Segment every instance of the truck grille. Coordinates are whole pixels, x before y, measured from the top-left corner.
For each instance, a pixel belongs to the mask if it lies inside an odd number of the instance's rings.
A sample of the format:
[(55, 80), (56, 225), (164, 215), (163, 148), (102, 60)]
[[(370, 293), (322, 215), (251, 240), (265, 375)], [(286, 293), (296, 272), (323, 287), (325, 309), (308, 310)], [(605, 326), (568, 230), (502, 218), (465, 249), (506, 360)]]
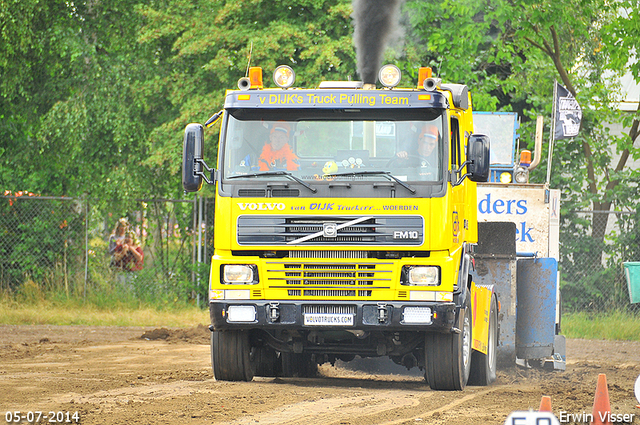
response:
[(393, 275), (393, 263), (376, 261), (366, 262), (334, 263), (323, 261), (314, 262), (302, 260), (302, 262), (288, 261), (267, 261), (267, 283), (271, 289), (287, 289), (288, 296), (329, 297), (371, 297), (375, 289), (389, 289)]
[(284, 245), (292, 247), (301, 246), (334, 246), (338, 244), (345, 246), (377, 246), (381, 245), (404, 246), (419, 246), (423, 244), (424, 236), (424, 221), (422, 216), (417, 215), (395, 216), (382, 216), (372, 217), (338, 229), (333, 237), (328, 237), (325, 229), (329, 226), (338, 227), (361, 217), (331, 216), (304, 217), (296, 216), (254, 215), (243, 215), (238, 218), (237, 225), (237, 241), (239, 245), (247, 246), (266, 245)]
[(289, 258), (306, 259), (359, 259), (368, 258), (369, 251), (359, 251), (355, 250), (339, 251), (327, 251), (323, 250), (319, 251), (311, 250), (307, 251), (295, 250), (289, 250)]

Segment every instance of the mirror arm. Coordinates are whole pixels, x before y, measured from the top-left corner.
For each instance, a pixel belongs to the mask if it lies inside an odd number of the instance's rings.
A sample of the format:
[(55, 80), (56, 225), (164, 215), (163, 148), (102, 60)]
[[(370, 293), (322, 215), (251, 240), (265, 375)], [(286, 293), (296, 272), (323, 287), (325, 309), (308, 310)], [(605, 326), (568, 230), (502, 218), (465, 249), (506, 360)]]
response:
[(210, 127), (218, 120), (223, 113), (223, 110), (221, 110), (215, 114), (208, 119), (205, 123), (205, 127), (209, 128)]
[[(216, 179), (216, 174), (217, 170), (208, 166), (205, 161), (201, 158), (194, 158), (194, 176), (198, 176), (202, 177), (205, 182), (210, 185), (215, 183)], [(210, 174), (207, 176), (204, 171)]]
[[(452, 171), (455, 176), (454, 178), (461, 174), (463, 168), (474, 163), (474, 161), (472, 160), (467, 160), (456, 170)], [(466, 178), (471, 175), (471, 173), (467, 173), (458, 178), (458, 180), (454, 182), (452, 182), (452, 186), (455, 187), (461, 184), (464, 180)]]

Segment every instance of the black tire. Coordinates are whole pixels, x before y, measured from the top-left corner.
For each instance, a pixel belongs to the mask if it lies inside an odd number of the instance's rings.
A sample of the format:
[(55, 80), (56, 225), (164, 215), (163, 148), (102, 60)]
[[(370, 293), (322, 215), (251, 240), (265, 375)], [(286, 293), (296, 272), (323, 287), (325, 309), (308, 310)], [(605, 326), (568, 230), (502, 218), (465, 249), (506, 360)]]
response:
[(425, 360), (426, 364), (425, 379), (433, 390), (464, 390), (470, 374), (472, 344), (471, 313), (469, 294), (467, 294), (466, 300), (458, 315), (456, 326), (462, 332), (458, 333), (427, 333), (425, 337)]
[(278, 357), (276, 352), (271, 347), (263, 346), (254, 349), (255, 355), (256, 370), (254, 376), (269, 377), (275, 377), (281, 375), (281, 359)]
[(305, 378), (317, 376), (318, 370), (318, 366), (311, 354), (302, 353), (281, 352), (282, 364), (282, 377), (303, 377)]
[(252, 361), (251, 348), (249, 337), (249, 333), (244, 331), (214, 331), (211, 336), (211, 352), (213, 373), (216, 380), (227, 381), (251, 381), (254, 375), (256, 366), (255, 361)]
[(496, 380), (497, 362), (497, 348), (499, 335), (497, 307), (497, 299), (494, 293), (491, 299), (489, 322), (488, 339), (487, 354), (473, 350), (471, 360), (471, 371), (468, 383), (469, 385), (488, 386)]

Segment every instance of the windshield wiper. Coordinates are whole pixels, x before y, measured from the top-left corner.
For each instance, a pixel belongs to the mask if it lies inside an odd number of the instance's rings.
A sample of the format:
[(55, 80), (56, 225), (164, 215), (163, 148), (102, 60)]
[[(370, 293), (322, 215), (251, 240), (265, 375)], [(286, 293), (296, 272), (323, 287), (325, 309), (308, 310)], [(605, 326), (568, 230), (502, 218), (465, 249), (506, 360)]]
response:
[(280, 170), (276, 171), (266, 171), (262, 172), (231, 176), (226, 179), (249, 178), (265, 176), (284, 176), (289, 178), (304, 186), (306, 188), (315, 193), (318, 191), (310, 185), (294, 175), (287, 171)]
[(370, 170), (366, 171), (360, 171), (339, 173), (335, 173), (324, 175), (332, 177), (337, 176), (346, 176), (367, 175), (383, 175), (396, 182), (414, 194), (416, 193), (416, 189), (394, 176), (388, 171), (379, 171)]

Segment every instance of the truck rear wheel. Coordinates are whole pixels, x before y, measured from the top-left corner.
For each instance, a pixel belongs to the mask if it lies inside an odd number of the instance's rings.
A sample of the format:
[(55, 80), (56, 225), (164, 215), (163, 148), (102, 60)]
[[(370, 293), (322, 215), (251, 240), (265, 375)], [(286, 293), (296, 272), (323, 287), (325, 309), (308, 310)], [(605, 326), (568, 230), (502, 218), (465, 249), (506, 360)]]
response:
[(471, 365), (471, 373), (469, 379), (469, 385), (475, 385), (484, 386), (489, 385), (496, 380), (497, 360), (497, 347), (499, 335), (498, 325), (497, 300), (495, 294), (491, 298), (491, 302), (489, 322), (487, 354), (482, 353), (474, 350), (472, 354)]
[(261, 346), (263, 347), (255, 348), (256, 366), (255, 376), (268, 377), (277, 377), (281, 372), (281, 359), (278, 357), (276, 352), (272, 348), (265, 346)]
[(458, 316), (457, 327), (461, 332), (444, 334), (436, 333), (427, 333), (425, 337), (425, 346), (426, 364), (425, 379), (433, 390), (463, 390), (469, 378), (470, 371), (472, 344), (470, 303), (468, 294), (467, 299)]
[(249, 333), (245, 331), (214, 331), (211, 335), (211, 352), (213, 373), (216, 380), (229, 381), (252, 381), (256, 367), (255, 362), (252, 358), (251, 346), (249, 338)]
[(281, 352), (282, 364), (282, 377), (316, 377), (318, 370), (318, 365), (313, 358), (311, 354), (305, 353)]

